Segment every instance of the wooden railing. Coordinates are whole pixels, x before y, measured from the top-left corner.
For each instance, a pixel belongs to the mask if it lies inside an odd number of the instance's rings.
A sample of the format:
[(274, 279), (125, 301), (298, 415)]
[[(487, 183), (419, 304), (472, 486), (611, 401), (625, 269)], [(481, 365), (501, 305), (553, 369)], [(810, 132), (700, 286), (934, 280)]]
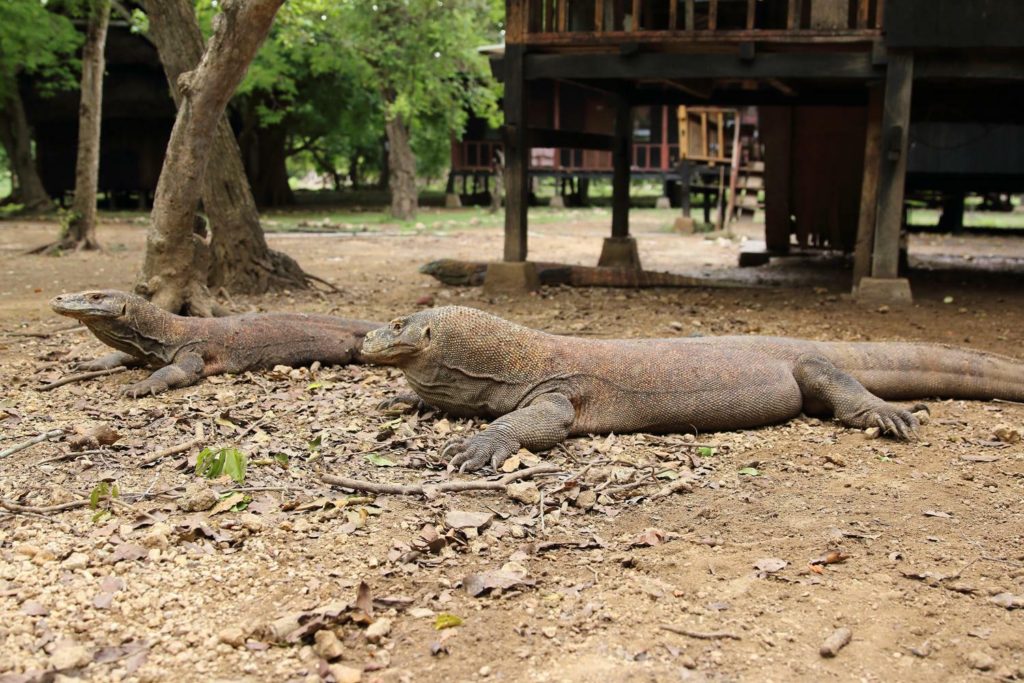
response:
[[(531, 151), (530, 169), (536, 171), (576, 173), (581, 172), (608, 173), (612, 171), (611, 152), (570, 148), (547, 148), (533, 147)], [(500, 143), (487, 141), (464, 141), (454, 143), (452, 147), (452, 170), (457, 173), (468, 174), (479, 174), (492, 173), (495, 167), (488, 161), (494, 158), (494, 152), (502, 147)], [(637, 143), (632, 144), (631, 171), (641, 173), (672, 172), (679, 162), (679, 145), (674, 143)]]
[(559, 44), (599, 43), (621, 41), (694, 41), (731, 40), (838, 42), (867, 39), (878, 35), (883, 25), (885, 0), (507, 0), (510, 20), (508, 42)]

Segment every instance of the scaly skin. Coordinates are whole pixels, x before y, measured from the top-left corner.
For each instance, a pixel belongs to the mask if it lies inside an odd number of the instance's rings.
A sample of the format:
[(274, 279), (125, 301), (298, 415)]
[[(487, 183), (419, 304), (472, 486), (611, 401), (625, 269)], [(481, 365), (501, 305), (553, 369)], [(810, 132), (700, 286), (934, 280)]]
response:
[(886, 401), (929, 397), (1024, 400), (1024, 362), (1004, 356), (934, 344), (892, 342), (870, 343), (818, 342), (797, 339), (748, 336), (623, 340), (591, 340), (545, 334), (468, 307), (442, 307), (415, 313), (367, 335), (361, 352), (366, 362), (398, 366), (422, 401), (457, 416), (497, 417), (483, 432), (448, 444), (442, 453), (452, 455), (450, 467), (473, 471), (489, 463), (496, 469), (522, 446), (534, 451), (549, 449), (571, 435), (634, 432), (691, 432), (750, 428), (784, 421), (805, 413), (834, 415), (841, 423), (859, 429), (874, 426), (899, 439), (917, 439), (918, 421), (909, 411)]
[(318, 361), (327, 365), (360, 362), (359, 348), (367, 331), (380, 327), (379, 323), (300, 313), (247, 314), (217, 318), (182, 317), (166, 312), (139, 296), (115, 290), (103, 290), (60, 295), (50, 301), (54, 312), (80, 320), (103, 342), (119, 351), (78, 366), (84, 370), (100, 370), (118, 367), (149, 366), (159, 368), (145, 380), (128, 386), (123, 392), (130, 396), (154, 395), (172, 388), (189, 386), (210, 375), (268, 368), (278, 365), (298, 366)]
[[(671, 273), (624, 268), (596, 267), (543, 262), (536, 262), (536, 267), (540, 283), (546, 285), (564, 285), (576, 287), (606, 287), (629, 288), (670, 287), (703, 287), (730, 288), (748, 286), (736, 283), (696, 278)], [(487, 269), (487, 263), (449, 259), (441, 259), (422, 265), (418, 271), (432, 276), (443, 283), (454, 286), (478, 286), (483, 284)]]

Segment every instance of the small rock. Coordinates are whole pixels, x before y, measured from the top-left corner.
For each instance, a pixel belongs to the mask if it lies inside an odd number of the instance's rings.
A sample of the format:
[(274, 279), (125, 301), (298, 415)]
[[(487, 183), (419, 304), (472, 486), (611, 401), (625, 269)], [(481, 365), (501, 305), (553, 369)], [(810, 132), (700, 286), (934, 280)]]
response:
[(241, 628), (237, 627), (229, 627), (222, 630), (218, 633), (218, 638), (219, 642), (224, 643), (232, 647), (242, 647), (245, 643), (245, 634)]
[(678, 321), (673, 321), (669, 323), (669, 328), (675, 331), (683, 331), (684, 327), (683, 323)]
[(148, 548), (153, 548), (166, 549), (169, 545), (169, 537), (172, 531), (170, 526), (162, 522), (153, 525), (141, 540), (142, 545)]
[(33, 563), (37, 565), (41, 565), (55, 560), (56, 558), (55, 554), (51, 551), (45, 548), (42, 548), (31, 558)]
[(185, 492), (182, 497), (178, 502), (179, 508), (186, 512), (196, 512), (210, 510), (218, 501), (218, 496), (206, 482), (201, 480), (195, 480), (187, 486)]
[(833, 657), (852, 640), (852, 631), (847, 628), (838, 628), (822, 643), (819, 652), (822, 657)]
[(68, 570), (75, 570), (82, 569), (88, 566), (89, 561), (89, 557), (86, 553), (76, 552), (68, 556), (62, 563), (63, 567)]
[(258, 516), (249, 512), (243, 512), (239, 517), (239, 523), (246, 529), (254, 533), (261, 531), (264, 527), (263, 520)]
[(580, 508), (586, 510), (593, 508), (597, 500), (597, 494), (592, 490), (588, 489), (580, 492), (575, 501), (575, 505)]
[(63, 670), (83, 667), (92, 662), (92, 656), (88, 649), (72, 640), (64, 640), (57, 643), (50, 658), (50, 663), (53, 668), (59, 671)]
[(554, 626), (546, 626), (541, 629), (542, 634), (546, 637), (550, 639), (550, 638), (554, 638), (557, 633), (557, 628)]
[(328, 667), (328, 670), (333, 677), (336, 683), (357, 683), (361, 682), (362, 670), (341, 664), (333, 664)]
[(538, 503), (540, 499), (540, 492), (538, 488), (535, 484), (528, 482), (514, 482), (509, 484), (505, 487), (506, 495), (519, 502), (529, 505), (534, 505)]
[(14, 547), (15, 554), (22, 555), (30, 558), (33, 557), (40, 552), (40, 548), (37, 546), (29, 544), (21, 544)]
[(964, 656), (965, 663), (971, 668), (982, 671), (988, 671), (995, 667), (995, 661), (993, 657), (982, 651), (973, 651)]
[(434, 305), (434, 297), (431, 295), (424, 295), (416, 299), (416, 305), (429, 307)]
[(875, 439), (880, 436), (881, 430), (877, 427), (868, 427), (864, 431), (865, 438), (870, 439)]
[(479, 669), (478, 674), (482, 677), (486, 677), (490, 675), (492, 670), (490, 666), (484, 665)]
[(322, 629), (315, 634), (314, 651), (322, 658), (329, 661), (340, 659), (344, 653), (344, 646), (333, 631), (326, 629)]
[(891, 308), (887, 305), (882, 304), (884, 305), (879, 306), (877, 310), (878, 313), (885, 314), (889, 312)]
[(697, 666), (697, 662), (691, 655), (687, 654), (682, 654), (679, 659), (680, 663), (687, 669), (695, 669)]
[(365, 634), (366, 639), (372, 643), (376, 643), (389, 634), (391, 629), (391, 620), (387, 618), (379, 618), (366, 629)]
[(993, 435), (998, 441), (1006, 443), (1019, 443), (1021, 440), (1021, 434), (1019, 430), (1008, 425), (1003, 424), (998, 426), (994, 429)]

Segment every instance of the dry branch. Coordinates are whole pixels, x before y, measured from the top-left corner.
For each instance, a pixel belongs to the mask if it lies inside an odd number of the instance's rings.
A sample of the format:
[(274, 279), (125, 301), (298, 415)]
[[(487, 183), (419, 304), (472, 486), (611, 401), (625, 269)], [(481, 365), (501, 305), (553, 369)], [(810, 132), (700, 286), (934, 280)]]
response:
[(184, 452), (200, 444), (205, 438), (203, 426), (200, 422), (196, 426), (194, 438), (186, 442), (159, 451), (149, 456), (138, 464), (143, 467), (153, 464), (166, 457)]
[(8, 448), (0, 452), (0, 458), (6, 457), (13, 454), (30, 447), (38, 443), (60, 436), (64, 434), (63, 430), (55, 429), (43, 433)]
[(560, 473), (559, 468), (552, 464), (542, 464), (530, 468), (510, 473), (496, 480), (476, 480), (440, 482), (436, 484), (423, 482), (416, 484), (392, 484), (345, 478), (327, 474), (322, 476), (322, 480), (327, 484), (379, 494), (412, 495), (426, 495), (428, 491), (435, 492), (457, 492), (482, 490), (501, 491), (510, 483), (537, 475)]
[(668, 624), (661, 624), (660, 628), (667, 631), (692, 638), (705, 640), (726, 639), (741, 640), (740, 636), (730, 632), (721, 631), (711, 632), (703, 632), (691, 630), (684, 627)]
[(108, 375), (110, 375), (125, 371), (126, 367), (121, 366), (104, 370), (93, 371), (67, 376), (51, 383), (40, 386), (38, 391), (48, 391), (68, 384)]

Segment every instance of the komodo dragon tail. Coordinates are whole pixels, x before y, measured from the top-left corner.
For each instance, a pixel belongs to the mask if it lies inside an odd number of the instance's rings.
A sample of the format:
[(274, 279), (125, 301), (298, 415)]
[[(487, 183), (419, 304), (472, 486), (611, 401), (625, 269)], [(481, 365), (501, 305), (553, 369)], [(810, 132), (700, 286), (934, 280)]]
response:
[(892, 342), (888, 343), (821, 343), (823, 354), (839, 367), (849, 372), (871, 392), (886, 400), (903, 400), (925, 397), (984, 400), (997, 399), (1024, 401), (1024, 361), (1003, 355), (937, 344)]

